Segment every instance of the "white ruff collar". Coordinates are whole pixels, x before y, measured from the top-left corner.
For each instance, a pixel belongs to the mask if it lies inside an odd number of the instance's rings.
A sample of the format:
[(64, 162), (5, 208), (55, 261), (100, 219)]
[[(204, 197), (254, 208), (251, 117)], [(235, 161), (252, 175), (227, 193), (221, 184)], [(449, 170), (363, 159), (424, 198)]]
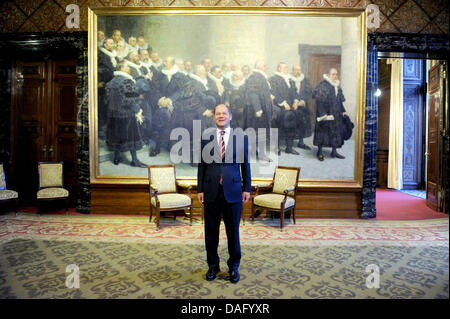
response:
[(283, 78), (288, 87), (290, 88), (290, 84), (289, 80), (290, 78), (289, 74), (283, 74), (279, 72), (275, 72), (275, 75), (277, 75)]
[(175, 65), (171, 68), (173, 69), (162, 69), (161, 72), (166, 75), (168, 76), (172, 76), (173, 75), (179, 71), (178, 67)]
[(196, 80), (204, 85), (205, 89), (208, 89), (207, 84), (207, 79), (203, 79), (197, 75), (195, 74), (189, 74), (189, 75), (191, 78)]
[(297, 77), (293, 75), (291, 75), (291, 79), (296, 83), (299, 83), (304, 80), (304, 74), (302, 73), (301, 72), (300, 76)]
[(99, 51), (101, 51), (110, 57), (110, 59), (114, 67), (116, 67), (117, 62), (115, 58), (116, 57), (115, 53), (107, 50), (103, 47), (99, 49), (101, 50)]
[(120, 76), (127, 77), (125, 78), (132, 80), (135, 84), (135, 81), (130, 74), (127, 73), (122, 71), (114, 71), (114, 76)]
[(222, 81), (223, 81), (223, 77), (222, 77), (219, 79), (218, 79), (214, 76), (212, 74), (208, 73), (207, 76), (216, 83), (217, 89), (218, 87), (218, 93), (221, 97), (224, 92), (224, 87)]
[(240, 80), (236, 82), (237, 81), (233, 81), (231, 78), (230, 81), (230, 82), (233, 87), (236, 90), (240, 88), (238, 87), (240, 87), (245, 83), (245, 79)]
[(340, 81), (339, 80), (333, 81), (329, 78), (328, 78), (327, 74), (324, 74), (323, 77), (325, 80), (333, 86), (335, 90), (335, 94), (337, 95), (338, 94), (338, 90), (340, 83)]

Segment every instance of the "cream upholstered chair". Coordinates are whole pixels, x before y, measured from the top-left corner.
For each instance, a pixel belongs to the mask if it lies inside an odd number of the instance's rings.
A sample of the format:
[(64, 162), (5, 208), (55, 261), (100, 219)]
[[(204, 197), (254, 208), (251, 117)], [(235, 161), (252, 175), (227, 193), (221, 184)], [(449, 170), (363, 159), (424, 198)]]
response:
[(41, 162), (38, 164), (39, 180), (39, 189), (37, 193), (38, 207), (38, 213), (40, 213), (41, 203), (42, 201), (65, 200), (66, 215), (68, 213), (68, 209), (69, 191), (64, 188), (63, 183), (63, 162)]
[[(156, 230), (159, 231), (160, 221), (160, 212), (162, 211), (166, 212), (169, 211), (174, 212), (174, 218), (175, 220), (177, 211), (189, 208), (190, 218), (190, 225), (192, 225), (192, 214), (193, 202), (191, 196), (191, 190), (192, 186), (179, 183), (177, 183), (176, 178), (175, 165), (172, 164), (168, 165), (149, 165), (148, 168), (149, 188), (150, 194), (150, 223), (155, 210), (155, 216)], [(178, 193), (178, 187), (186, 187), (188, 190), (188, 195)]]
[[(295, 225), (295, 211), (298, 179), (300, 172), (300, 168), (294, 167), (277, 166), (275, 170), (273, 180), (271, 184), (264, 187), (257, 187), (255, 196), (252, 199), (252, 224), (254, 220), (255, 210), (258, 208), (262, 208), (263, 210), (267, 210), (280, 212), (280, 225), (281, 231), (283, 231), (284, 223), (284, 213), (288, 211), (292, 211), (291, 214)], [(261, 189), (271, 190), (271, 193), (265, 194), (258, 194)]]
[(10, 190), (7, 189), (5, 173), (3, 163), (0, 163), (0, 201), (1, 203), (13, 201), (15, 202), (15, 206), (14, 207), (15, 211), (15, 215), (17, 216), (18, 208), (18, 194), (16, 191)]

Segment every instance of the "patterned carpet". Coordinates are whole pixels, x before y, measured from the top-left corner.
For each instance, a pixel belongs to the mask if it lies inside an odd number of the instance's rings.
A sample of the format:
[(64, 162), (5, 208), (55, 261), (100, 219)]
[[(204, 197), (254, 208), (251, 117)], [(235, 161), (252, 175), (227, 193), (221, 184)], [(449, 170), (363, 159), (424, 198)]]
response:
[[(277, 221), (261, 220), (252, 225), (248, 223), (240, 227), (243, 256), (240, 269), (241, 281), (235, 285), (226, 280), (226, 260), (228, 256), (225, 236), (219, 246), (223, 272), (212, 283), (204, 280), (206, 268), (202, 225), (199, 220), (192, 226), (180, 216), (175, 223), (171, 218), (163, 219), (161, 231), (157, 232), (145, 217), (60, 216), (21, 214), (17, 217), (10, 213), (0, 217), (0, 298), (128, 298), (197, 299), (202, 298), (259, 299), (378, 298), (449, 298), (449, 283), (448, 218), (418, 221), (297, 220), (297, 225), (288, 224), (284, 232), (279, 232)], [(80, 271), (80, 288), (66, 288), (66, 266), (76, 264)], [(371, 264), (380, 268), (379, 288), (367, 288), (366, 281), (370, 273), (365, 270)]]

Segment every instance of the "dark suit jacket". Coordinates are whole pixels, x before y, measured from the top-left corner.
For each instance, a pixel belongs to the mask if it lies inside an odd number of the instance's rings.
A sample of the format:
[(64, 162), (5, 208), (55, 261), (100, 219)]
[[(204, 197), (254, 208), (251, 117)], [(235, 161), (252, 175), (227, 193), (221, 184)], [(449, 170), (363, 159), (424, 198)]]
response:
[(251, 192), (251, 177), (250, 164), (248, 158), (248, 138), (242, 132), (231, 129), (230, 135), (225, 154), (225, 159), (222, 161), (220, 154), (220, 150), (217, 138), (216, 130), (214, 128), (214, 136), (209, 140), (202, 140), (202, 153), (209, 151), (212, 161), (202, 156), (201, 161), (198, 166), (198, 193), (204, 193), (204, 202), (213, 202), (216, 200), (219, 188), (220, 176), (222, 176), (223, 182), (223, 190), (225, 198), (228, 203), (235, 203), (242, 202), (242, 191)]

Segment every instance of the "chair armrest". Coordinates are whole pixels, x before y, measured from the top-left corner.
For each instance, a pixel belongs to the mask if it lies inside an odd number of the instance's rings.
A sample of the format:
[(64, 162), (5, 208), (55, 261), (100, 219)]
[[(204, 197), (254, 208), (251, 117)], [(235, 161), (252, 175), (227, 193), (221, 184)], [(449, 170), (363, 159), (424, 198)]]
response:
[(183, 181), (178, 181), (177, 179), (176, 184), (177, 186), (188, 190), (189, 196), (191, 195), (191, 191), (193, 187), (189, 182)]
[(158, 190), (154, 184), (150, 184), (150, 190), (154, 192), (156, 195), (158, 192)]
[(284, 192), (286, 195), (290, 192), (295, 190), (295, 186), (291, 186), (291, 187), (285, 190)]
[(254, 185), (256, 191), (254, 196), (259, 195), (259, 191), (262, 190), (267, 190), (272, 188), (273, 186), (273, 180), (272, 182), (267, 184), (268, 183), (264, 184), (258, 184)]

